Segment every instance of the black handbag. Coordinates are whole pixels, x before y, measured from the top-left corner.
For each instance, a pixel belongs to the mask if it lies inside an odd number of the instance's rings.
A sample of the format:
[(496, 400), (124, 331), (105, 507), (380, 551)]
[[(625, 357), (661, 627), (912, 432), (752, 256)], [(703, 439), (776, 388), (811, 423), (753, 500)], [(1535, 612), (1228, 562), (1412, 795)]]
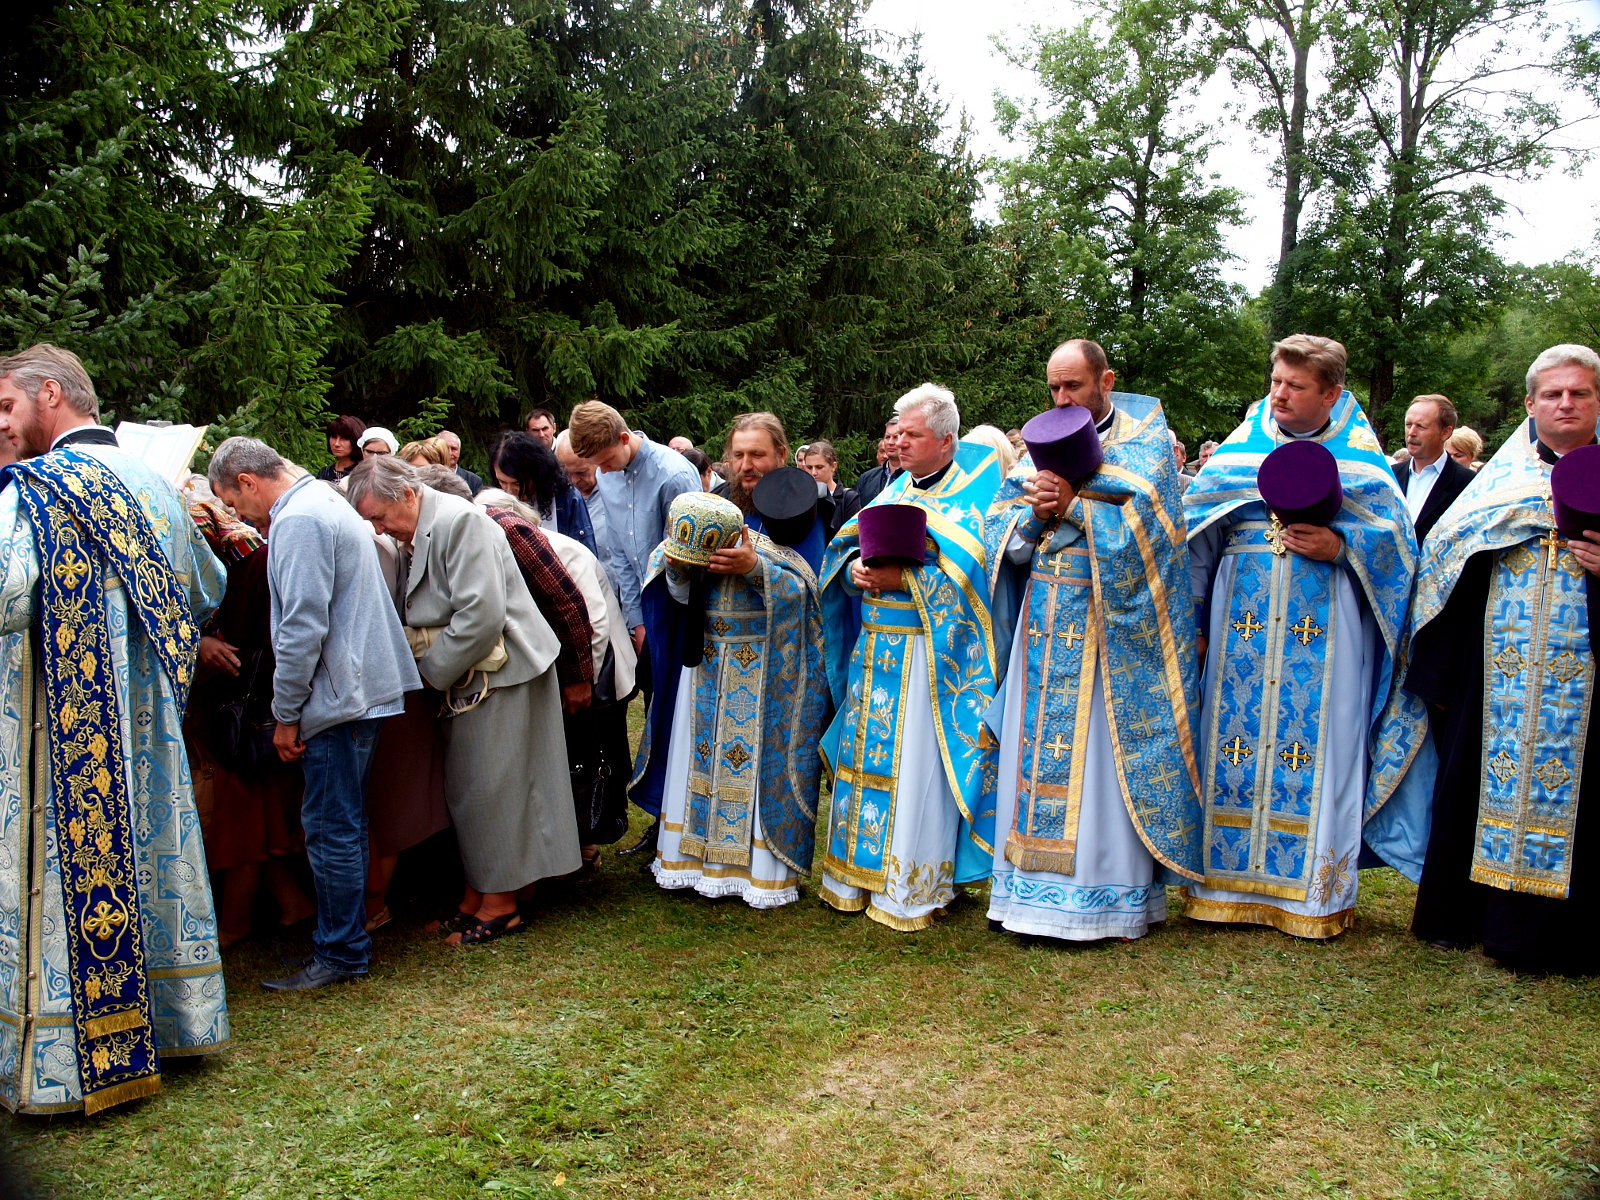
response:
[(281, 761), (273, 742), (276, 724), (271, 712), (270, 672), (264, 694), (258, 683), (263, 662), (268, 661), (268, 653), (264, 648), (247, 653), (241, 664), (240, 676), (243, 686), (237, 695), (221, 704), (207, 718), (207, 747), (222, 768), (242, 776), (254, 776), (290, 769), (295, 765)]

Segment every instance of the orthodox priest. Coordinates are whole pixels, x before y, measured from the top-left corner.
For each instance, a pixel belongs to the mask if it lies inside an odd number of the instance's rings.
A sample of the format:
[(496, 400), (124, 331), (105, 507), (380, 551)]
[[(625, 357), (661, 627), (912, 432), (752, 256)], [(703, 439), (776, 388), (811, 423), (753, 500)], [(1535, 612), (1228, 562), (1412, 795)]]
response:
[[(984, 516), (1001, 481), (997, 455), (989, 446), (956, 442), (960, 418), (952, 392), (927, 383), (899, 398), (897, 442), (902, 473), (834, 536), (822, 571), (829, 682), (838, 710), (823, 747), (836, 778), (819, 894), (826, 904), (907, 932), (928, 927), (955, 897), (956, 884), (986, 879), (992, 866), (997, 747), (982, 722), (996, 692), (996, 662), (982, 537)], [(874, 508), (920, 509), (911, 563), (867, 563), (861, 530)]]
[[(824, 546), (815, 483), (809, 474), (785, 465), (789, 443), (776, 415), (756, 411), (733, 419), (725, 456), (734, 473), (722, 490), (745, 518), (736, 543), (710, 554), (704, 566), (683, 564), (666, 541), (651, 555), (641, 599), (656, 685), (637, 762), (635, 801), (663, 812), (652, 872), (663, 889), (692, 889), (706, 897), (737, 896), (753, 908), (774, 908), (799, 899), (799, 878), (809, 872), (813, 856), (820, 771), (818, 745), (826, 716), (827, 696), (817, 570)], [(791, 506), (762, 504), (763, 496), (778, 495), (803, 502)]]
[(1600, 918), (1600, 871), (1596, 870), (1594, 797), (1600, 786), (1600, 738), (1593, 737), (1596, 703), (1595, 619), (1600, 600), (1600, 523), (1592, 509), (1568, 537), (1556, 532), (1562, 492), (1557, 466), (1571, 453), (1594, 443), (1600, 408), (1600, 357), (1589, 347), (1559, 344), (1538, 356), (1527, 373), (1526, 419), (1439, 522), (1428, 539), (1418, 578), (1407, 688), (1428, 703), (1440, 759), (1434, 794), (1433, 823), (1412, 927), (1420, 938), (1447, 948), (1482, 943), (1486, 953), (1513, 968), (1588, 974), (1600, 968), (1594, 930)]
[(22, 458), (5, 472), (0, 498), (0, 730), (5, 766), (0, 772), (0, 1102), (20, 1112), (94, 1112), (158, 1090), (161, 1057), (214, 1052), (229, 1038), (216, 924), (181, 729), (202, 623), (220, 602), (226, 579), (171, 484), (118, 448), (111, 432), (99, 426), (95, 388), (72, 353), (42, 343), (0, 361), (0, 429)]
[[(991, 715), (1000, 741), (994, 863), (988, 916), (992, 925), (1021, 934), (1079, 940), (1139, 937), (1167, 916), (1166, 883), (1201, 879), (1195, 724), (1198, 716), (1198, 666), (1192, 627), (1180, 481), (1160, 404), (1154, 398), (1112, 392), (1115, 377), (1099, 344), (1077, 339), (1058, 346), (1047, 363), (1047, 382), (1056, 407), (1081, 406), (1095, 422), (1102, 463), (1080, 486), (1026, 458), (1002, 485), (987, 520), (986, 539), (992, 573), (1022, 575), (1022, 596), (1003, 687)], [(1014, 589), (997, 577), (994, 590), (997, 629)]]
[[(1368, 795), (1373, 763), (1386, 763), (1383, 714), (1405, 625), (1417, 550), (1405, 501), (1359, 404), (1345, 388), (1346, 349), (1332, 339), (1296, 334), (1273, 346), (1271, 391), (1216, 451), (1185, 493), (1192, 593), (1207, 651), (1201, 694), (1201, 775), (1203, 882), (1186, 888), (1186, 916), (1203, 921), (1267, 925), (1308, 939), (1334, 937), (1353, 921), (1364, 820), (1378, 813), (1387, 797)], [(1331, 453), (1343, 499), (1329, 523), (1282, 523), (1261, 499), (1257, 476), (1267, 455), (1289, 440), (1315, 441)]]

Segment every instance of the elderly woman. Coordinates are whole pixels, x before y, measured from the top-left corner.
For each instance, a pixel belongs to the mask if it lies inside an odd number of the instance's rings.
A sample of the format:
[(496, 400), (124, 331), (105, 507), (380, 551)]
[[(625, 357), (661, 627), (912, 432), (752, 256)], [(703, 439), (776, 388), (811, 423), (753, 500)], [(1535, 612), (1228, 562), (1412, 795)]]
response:
[(361, 460), (363, 456), (360, 444), (367, 425), (359, 418), (348, 414), (334, 418), (327, 423), (326, 432), (328, 451), (334, 461), (317, 473), (317, 478), (331, 482), (341, 481)]
[(445, 796), (460, 844), (466, 889), (450, 926), (452, 944), (480, 945), (522, 928), (516, 893), (541, 879), (572, 873), (581, 866), (561, 725), (561, 704), (555, 664), (562, 647), (535, 605), (504, 536), (493, 520), (468, 502), (424, 487), (415, 469), (392, 455), (364, 461), (349, 477), (348, 499), (378, 533), (387, 533), (413, 548), (405, 589), (405, 617), (425, 683), (447, 693), (441, 718), (445, 752)]
[(526, 433), (512, 432), (501, 435), (491, 446), (489, 459), (496, 486), (538, 511), (541, 528), (577, 539), (592, 552), (598, 552), (586, 502), (569, 481), (553, 449)]

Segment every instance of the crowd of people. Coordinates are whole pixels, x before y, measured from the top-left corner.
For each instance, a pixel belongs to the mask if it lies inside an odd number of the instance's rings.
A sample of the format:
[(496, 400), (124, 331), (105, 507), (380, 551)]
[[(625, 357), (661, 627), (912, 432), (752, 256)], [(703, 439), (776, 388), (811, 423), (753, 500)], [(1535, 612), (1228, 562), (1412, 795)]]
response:
[[(1404, 451), (1390, 460), (1345, 380), (1344, 347), (1298, 334), (1273, 346), (1270, 393), (1191, 464), (1155, 398), (1115, 390), (1116, 373), (1094, 341), (1064, 342), (1044, 365), (1051, 406), (1020, 430), (968, 429), (950, 390), (924, 383), (896, 401), (873, 467), (845, 487), (828, 440), (796, 446), (771, 412), (737, 416), (716, 462), (682, 437), (660, 444), (601, 401), (578, 404), (564, 425), (542, 408), (487, 447), (488, 479), (464, 469), (455, 433), (405, 443), (348, 415), (327, 425), (329, 465), (313, 475), (256, 438), (228, 437), (182, 493), (115, 444), (79, 360), (46, 344), (0, 360), (0, 431), (19, 455), (0, 491), (5, 767), (0, 773), (0, 1102), (25, 1112), (96, 1111), (156, 1089), (161, 1056), (211, 1052), (229, 1040), (219, 951), (247, 934), (267, 892), (283, 926), (311, 925), (311, 954), (266, 990), (301, 992), (365, 977), (401, 856), (449, 837), (462, 885), (430, 924), (448, 944), (479, 947), (534, 924), (540, 885), (591, 870), (627, 830), (629, 800), (653, 819), (631, 854), (660, 885), (777, 909), (803, 896), (906, 932), (930, 926), (968, 885), (986, 885), (990, 927), (1031, 938), (1135, 940), (1167, 917), (1172, 886), (1187, 918), (1329, 939), (1352, 925), (1361, 868), (1388, 863), (1417, 883), (1416, 935), (1529, 970), (1594, 971), (1595, 874), (1576, 858), (1582, 797), (1595, 789), (1593, 620), (1600, 573), (1600, 358), (1583, 346), (1554, 346), (1528, 369), (1526, 418), (1486, 462), (1444, 395), (1419, 395), (1406, 414)], [(638, 698), (645, 725), (633, 750), (626, 710)]]

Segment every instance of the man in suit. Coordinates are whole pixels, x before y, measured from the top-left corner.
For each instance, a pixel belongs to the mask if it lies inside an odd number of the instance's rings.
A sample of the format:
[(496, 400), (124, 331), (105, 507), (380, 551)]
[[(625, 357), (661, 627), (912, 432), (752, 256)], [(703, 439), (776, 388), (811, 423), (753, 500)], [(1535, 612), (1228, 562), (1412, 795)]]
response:
[(1396, 477), (1405, 496), (1419, 546), (1440, 517), (1474, 477), (1474, 473), (1453, 460), (1445, 451), (1445, 444), (1458, 423), (1456, 408), (1446, 396), (1438, 394), (1416, 396), (1405, 416), (1405, 440), (1408, 457), (1395, 466)]
[(858, 478), (855, 489), (863, 507), (876, 497), (900, 471), (898, 429), (900, 419), (896, 415), (886, 423), (883, 439), (879, 442), (878, 464), (866, 471)]

